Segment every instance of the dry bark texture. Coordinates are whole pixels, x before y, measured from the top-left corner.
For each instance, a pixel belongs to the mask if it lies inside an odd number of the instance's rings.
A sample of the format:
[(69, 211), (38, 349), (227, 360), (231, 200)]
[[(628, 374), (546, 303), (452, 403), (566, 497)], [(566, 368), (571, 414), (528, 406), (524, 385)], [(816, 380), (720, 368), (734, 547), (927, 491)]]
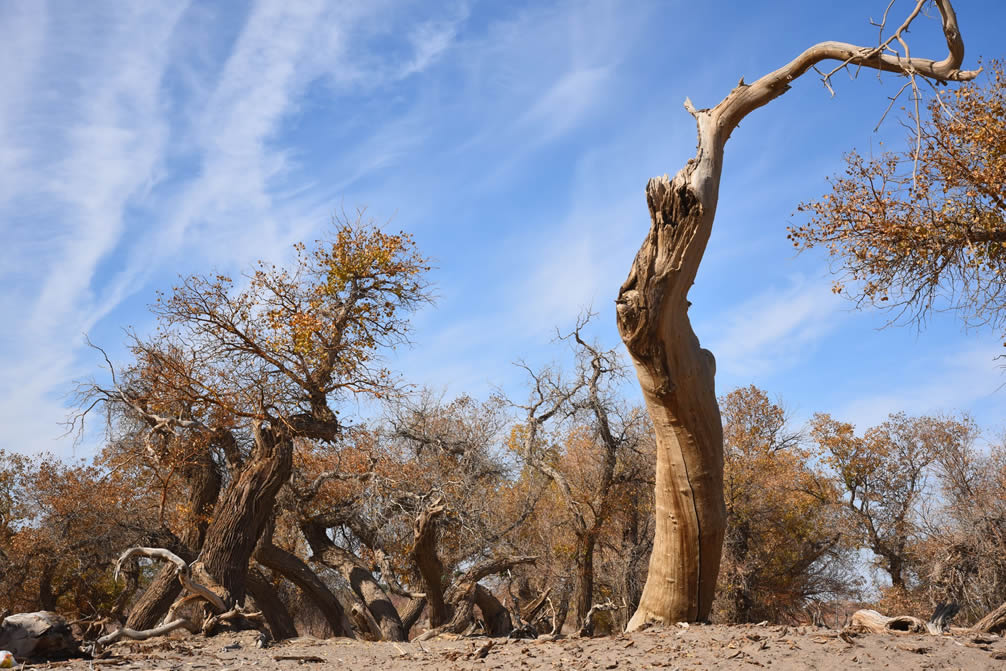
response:
[(201, 559), (208, 572), (227, 592), (231, 605), (243, 603), (246, 589), (246, 576), (248, 565), (260, 535), (270, 519), (278, 490), (289, 478), (292, 465), (293, 446), (291, 438), (282, 431), (257, 426), (255, 430), (255, 446), (248, 464), (225, 492), (217, 505), (212, 522), (207, 530), (201, 553)]
[(919, 15), (926, 1), (919, 0), (913, 12), (888, 40), (872, 49), (839, 42), (823, 42), (811, 47), (788, 64), (748, 85), (743, 80), (714, 108), (696, 110), (688, 100), (684, 105), (697, 121), (698, 145), (696, 156), (671, 179), (666, 176), (649, 180), (646, 190), (652, 225), (615, 302), (619, 330), (633, 362), (657, 436), (656, 490), (656, 531), (648, 578), (637, 610), (626, 627), (634, 631), (649, 622), (702, 621), (708, 617), (715, 589), (725, 525), (722, 489), (723, 457), (722, 432), (714, 385), (715, 361), (710, 351), (702, 349), (689, 321), (687, 297), (710, 235), (716, 209), (725, 143), (736, 126), (749, 113), (785, 93), (793, 81), (821, 61), (836, 60), (840, 68), (849, 65), (944, 81), (973, 79), (978, 73), (960, 70), (964, 48), (950, 0), (936, 0), (950, 54), (940, 62), (893, 53), (891, 43), (902, 38), (910, 23)]
[(377, 624), (380, 639), (391, 641), (405, 641), (406, 637), (402, 622), (389, 596), (375, 579), (369, 569), (356, 556), (331, 542), (323, 529), (305, 525), (304, 532), (314, 554), (313, 559), (339, 572), (349, 584), (354, 594), (358, 597)]
[(973, 626), (972, 630), (979, 633), (985, 633), (1002, 634), (1006, 633), (1006, 602), (986, 615)]
[(255, 559), (264, 566), (278, 573), (296, 585), (319, 609), (335, 635), (339, 636), (354, 637), (352, 628), (347, 619), (341, 604), (332, 592), (309, 566), (297, 556), (271, 544), (260, 544), (255, 553)]

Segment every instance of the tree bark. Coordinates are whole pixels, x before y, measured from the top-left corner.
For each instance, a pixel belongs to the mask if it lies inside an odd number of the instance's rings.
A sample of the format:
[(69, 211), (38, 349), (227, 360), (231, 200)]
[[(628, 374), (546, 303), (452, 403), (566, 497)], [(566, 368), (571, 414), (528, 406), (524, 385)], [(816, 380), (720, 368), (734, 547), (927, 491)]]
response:
[(637, 610), (627, 626), (632, 631), (650, 620), (666, 623), (707, 619), (712, 604), (726, 520), (723, 492), (722, 428), (714, 385), (715, 362), (710, 352), (701, 348), (689, 322), (687, 295), (713, 225), (722, 153), (711, 136), (699, 145), (714, 144), (670, 181), (666, 177), (650, 180), (646, 191), (653, 225), (620, 292), (616, 310), (620, 332), (632, 358), (655, 431), (657, 449), (655, 535), (648, 576)]
[[(716, 209), (725, 142), (744, 116), (785, 93), (792, 81), (823, 60), (929, 78), (940, 81), (973, 79), (978, 72), (960, 71), (964, 50), (950, 0), (936, 0), (950, 54), (942, 62), (888, 53), (886, 44), (871, 49), (838, 42), (825, 42), (812, 46), (786, 65), (748, 85), (742, 81), (715, 108), (697, 110), (686, 100), (686, 107), (696, 120), (698, 135), (697, 155), (671, 180), (666, 176), (649, 180), (646, 191), (652, 226), (615, 301), (618, 327), (633, 363), (656, 434), (656, 530), (647, 581), (637, 610), (626, 627), (634, 631), (649, 622), (701, 621), (708, 618), (714, 594), (725, 527), (722, 428), (714, 387), (715, 361), (710, 351), (702, 349), (688, 319), (688, 295), (710, 235)], [(918, 0), (915, 10), (890, 39), (900, 36), (921, 10), (926, 0)]]
[(512, 619), (509, 612), (489, 590), (480, 584), (476, 584), (474, 598), (475, 602), (482, 614), (488, 636), (507, 636), (513, 629)]
[(255, 553), (255, 559), (264, 566), (278, 573), (293, 583), (309, 598), (316, 604), (334, 634), (340, 636), (354, 637), (353, 631), (341, 604), (332, 592), (307, 564), (295, 555), (271, 544), (264, 545), (260, 544)]
[(580, 539), (581, 547), (576, 567), (576, 582), (574, 599), (577, 627), (582, 626), (585, 618), (593, 605), (593, 592), (594, 572), (593, 563), (596, 538), (592, 534)]
[(57, 596), (53, 589), (53, 577), (55, 566), (55, 562), (47, 559), (43, 564), (39, 580), (39, 591), (38, 602), (41, 612), (56, 611)]
[[(187, 562), (191, 563), (202, 546), (208, 525), (208, 514), (219, 497), (221, 485), (221, 476), (209, 452), (200, 452), (196, 462), (184, 470), (189, 487), (188, 514), (179, 542), (170, 548)], [(181, 591), (174, 566), (165, 566), (157, 574), (130, 612), (125, 627), (136, 630), (146, 630), (152, 628), (166, 613)], [(218, 439), (228, 438), (233, 442), (230, 432), (221, 430)], [(164, 545), (164, 543), (152, 541), (149, 545)]]
[(536, 599), (526, 606), (520, 614), (523, 619), (528, 622), (533, 623), (535, 619), (548, 602), (548, 598), (551, 591), (551, 587), (549, 587), (536, 598)]
[(361, 598), (378, 625), (384, 639), (390, 641), (402, 641), (406, 640), (402, 622), (397, 611), (387, 594), (374, 578), (372, 573), (351, 553), (331, 542), (324, 530), (306, 525), (304, 531), (314, 555), (313, 559), (339, 571), (349, 583), (353, 591)]
[(445, 510), (444, 504), (434, 504), (421, 511), (414, 522), (414, 538), (411, 554), (422, 581), (423, 588), (430, 608), (430, 629), (444, 625), (451, 617), (444, 595), (444, 567), (437, 553), (436, 542), (436, 520)]
[(529, 556), (506, 556), (483, 561), (469, 569), (452, 583), (445, 593), (445, 598), (450, 614), (449, 621), (431, 629), (418, 638), (424, 640), (443, 633), (462, 634), (474, 621), (474, 608), (479, 587), (478, 581), (490, 575), (496, 574), (522, 564), (533, 563), (538, 558)]
[(994, 610), (989, 613), (980, 620), (972, 627), (972, 631), (980, 633), (984, 633), (1003, 634), (1006, 630), (1006, 602)]
[(256, 425), (255, 430), (255, 447), (248, 462), (224, 493), (215, 509), (212, 522), (207, 530), (201, 553), (202, 562), (208, 574), (228, 592), (228, 605), (243, 604), (246, 588), (246, 578), (249, 562), (261, 533), (270, 518), (278, 491), (290, 476), (293, 450), (292, 440), (285, 432)]
[(412, 598), (400, 611), (400, 615), (402, 622), (403, 631), (408, 640), (411, 630), (419, 620), (427, 605), (426, 597)]
[(258, 608), (262, 611), (273, 639), (277, 641), (296, 637), (298, 633), (291, 614), (273, 587), (260, 571), (251, 568), (247, 575), (247, 587)]
[[(181, 586), (177, 579), (174, 567), (164, 566), (156, 575), (141, 597), (131, 610), (126, 622), (126, 627), (135, 630), (145, 630), (154, 627), (157, 623), (166, 613), (181, 591)], [(191, 560), (191, 556), (184, 559)]]

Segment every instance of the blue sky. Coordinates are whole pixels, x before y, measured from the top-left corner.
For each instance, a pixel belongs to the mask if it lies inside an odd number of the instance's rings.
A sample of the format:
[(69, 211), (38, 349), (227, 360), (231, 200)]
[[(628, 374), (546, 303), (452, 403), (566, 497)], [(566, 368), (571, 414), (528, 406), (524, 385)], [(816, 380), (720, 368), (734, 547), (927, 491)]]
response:
[[(520, 395), (519, 357), (535, 364), (565, 355), (548, 340), (589, 304), (599, 313), (594, 332), (604, 343), (617, 344), (612, 300), (649, 225), (643, 189), (649, 176), (676, 172), (695, 150), (694, 122), (681, 105), (687, 95), (700, 107), (716, 104), (743, 75), (750, 82), (815, 42), (830, 39), (872, 44), (886, 1), (744, 3), (721, 1), (438, 2), (266, 0), (257, 3), (0, 1), (0, 223), (2, 227), (0, 311), (9, 321), (0, 338), (0, 449), (71, 454), (72, 440), (59, 437), (73, 380), (99, 373), (99, 359), (83, 345), (84, 332), (124, 362), (122, 328), (151, 329), (145, 306), (182, 273), (239, 271), (258, 258), (283, 262), (293, 241), (317, 238), (336, 209), (365, 206), (374, 218), (414, 234), (422, 250), (434, 258), (438, 304), (415, 316), (415, 346), (390, 358), (408, 380), (456, 393), (485, 394), (496, 386)], [(837, 75), (835, 98), (812, 76), (741, 124), (728, 145), (716, 227), (691, 296), (695, 330), (718, 358), (718, 392), (752, 382), (783, 398), (797, 421), (822, 410), (866, 427), (893, 412), (971, 411), (988, 428), (999, 431), (1003, 378), (994, 360), (1003, 344), (993, 333), (964, 332), (951, 315), (937, 315), (924, 329), (882, 327), (885, 315), (858, 311), (831, 293), (827, 262), (819, 253), (794, 256), (784, 231), (797, 204), (823, 193), (825, 176), (840, 170), (842, 152), (902, 137), (896, 122), (872, 133), (898, 81), (863, 71), (857, 81)], [(969, 62), (1002, 55), (1006, 5), (998, 0), (957, 0)], [(943, 57), (945, 50), (937, 19), (923, 19), (911, 33), (913, 55)], [(897, 0), (891, 16), (903, 17), (912, 2)]]

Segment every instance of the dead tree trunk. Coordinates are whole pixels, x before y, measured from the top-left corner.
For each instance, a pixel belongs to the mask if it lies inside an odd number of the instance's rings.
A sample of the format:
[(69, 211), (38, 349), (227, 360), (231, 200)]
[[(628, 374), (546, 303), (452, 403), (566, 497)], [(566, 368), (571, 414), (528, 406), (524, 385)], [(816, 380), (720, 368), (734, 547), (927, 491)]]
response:
[(646, 191), (652, 226), (616, 299), (617, 324), (631, 357), (656, 434), (656, 531), (647, 580), (637, 610), (626, 627), (633, 631), (649, 621), (668, 622), (706, 620), (712, 605), (725, 527), (722, 477), (723, 461), (722, 429), (714, 385), (715, 361), (710, 351), (702, 349), (688, 319), (688, 295), (710, 235), (716, 209), (725, 142), (744, 116), (788, 91), (790, 83), (822, 60), (836, 60), (843, 66), (867, 67), (939, 81), (972, 79), (978, 72), (960, 71), (964, 49), (950, 0), (936, 0), (950, 54), (940, 62), (894, 53), (892, 46), (919, 14), (927, 0), (918, 0), (913, 12), (892, 37), (876, 47), (868, 48), (837, 42), (824, 42), (807, 49), (792, 62), (748, 85), (742, 82), (712, 109), (695, 109), (687, 99), (684, 105), (696, 120), (698, 135), (697, 155), (671, 179), (666, 176), (649, 180)]
[(1001, 634), (1006, 633), (1006, 602), (983, 617), (972, 627), (972, 631), (979, 633), (988, 633)]

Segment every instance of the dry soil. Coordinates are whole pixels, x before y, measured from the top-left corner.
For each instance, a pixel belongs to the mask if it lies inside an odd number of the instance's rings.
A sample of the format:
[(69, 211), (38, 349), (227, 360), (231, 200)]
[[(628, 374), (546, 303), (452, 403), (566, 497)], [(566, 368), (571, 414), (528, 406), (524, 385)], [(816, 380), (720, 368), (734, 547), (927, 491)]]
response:
[(747, 669), (761, 667), (779, 670), (814, 669), (886, 669), (890, 671), (925, 669), (1006, 669), (1006, 642), (1001, 637), (962, 635), (935, 636), (908, 634), (844, 634), (835, 630), (815, 627), (695, 625), (652, 629), (631, 634), (586, 639), (566, 638), (555, 641), (460, 638), (413, 643), (378, 643), (337, 639), (324, 640), (299, 638), (259, 649), (255, 631), (205, 638), (184, 634), (143, 642), (121, 642), (109, 648), (106, 658), (31, 664), (27, 668), (47, 668), (86, 671), (139, 669), (173, 671), (235, 671), (239, 669), (321, 670), (332, 669), (396, 671), (513, 669), (521, 671), (565, 669), (587, 670), (660, 669)]

